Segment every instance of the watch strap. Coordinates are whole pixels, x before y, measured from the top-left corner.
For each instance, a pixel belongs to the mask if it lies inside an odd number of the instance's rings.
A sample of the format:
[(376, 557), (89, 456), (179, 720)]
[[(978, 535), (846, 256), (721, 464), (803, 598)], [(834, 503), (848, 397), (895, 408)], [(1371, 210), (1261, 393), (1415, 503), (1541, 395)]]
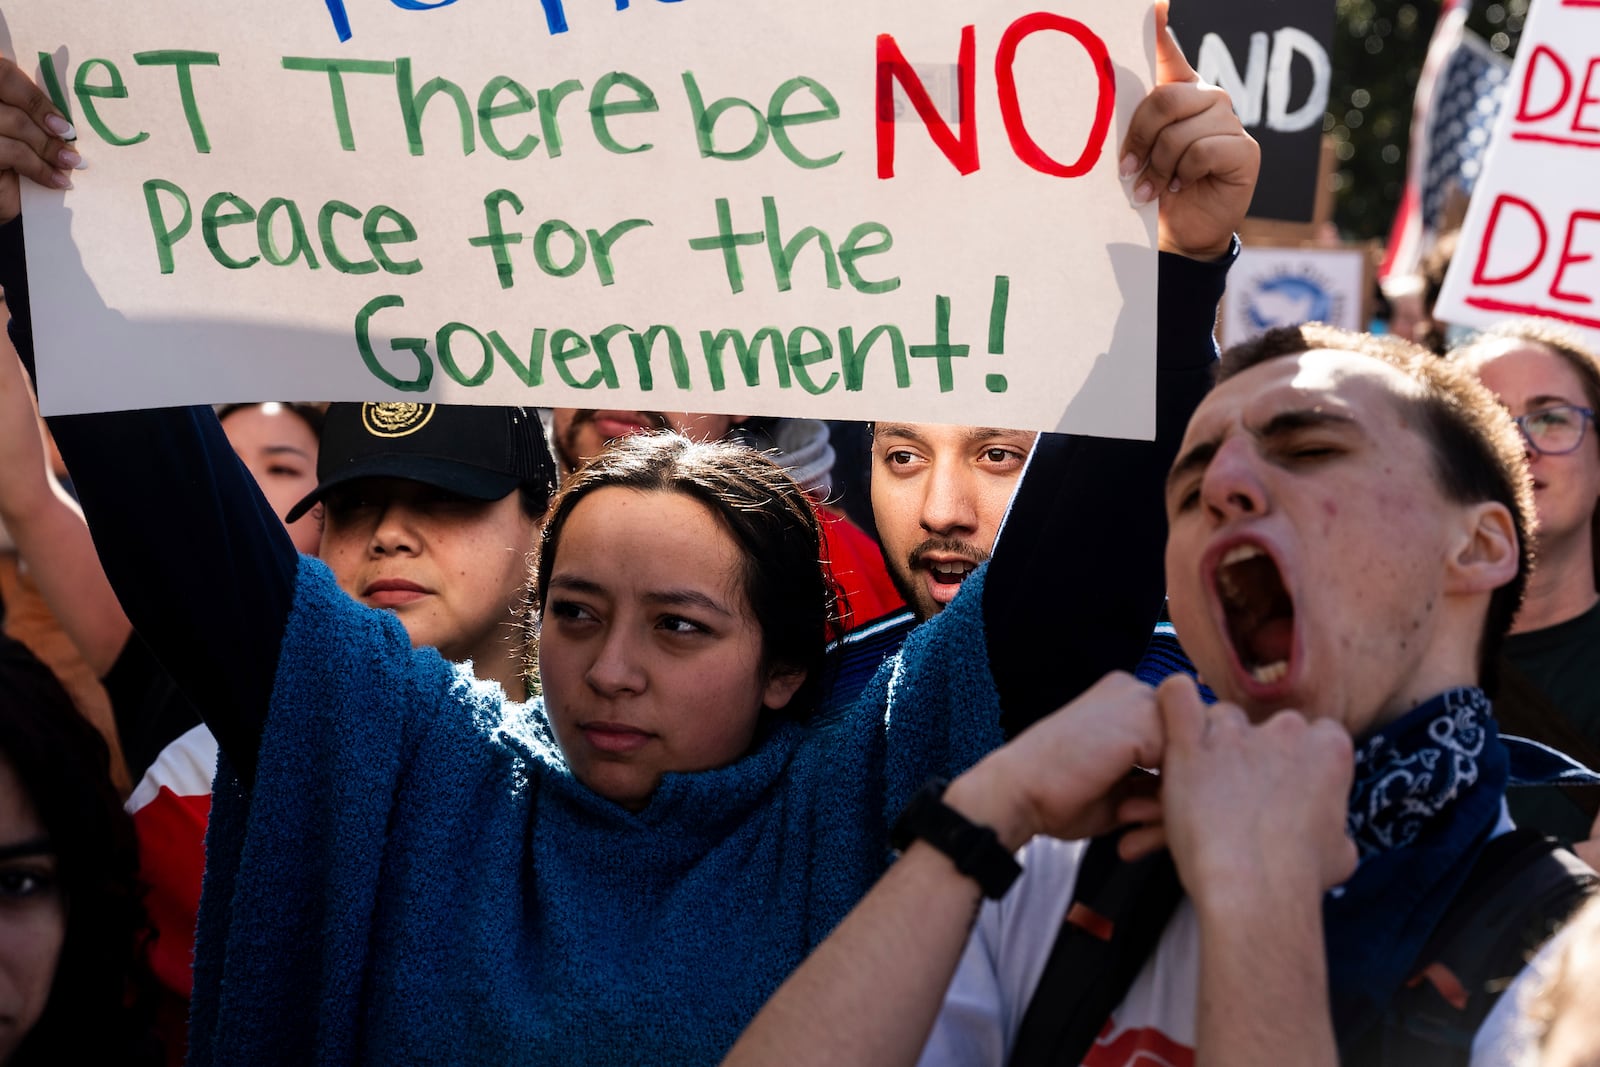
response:
[(921, 839), (947, 856), (961, 873), (977, 882), (984, 895), (992, 900), (1002, 898), (1022, 871), (1014, 856), (1003, 846), (992, 828), (974, 823), (942, 801), (948, 781), (936, 778), (931, 780), (918, 791), (895, 822), (891, 832), (891, 844), (897, 852), (904, 852), (914, 840)]

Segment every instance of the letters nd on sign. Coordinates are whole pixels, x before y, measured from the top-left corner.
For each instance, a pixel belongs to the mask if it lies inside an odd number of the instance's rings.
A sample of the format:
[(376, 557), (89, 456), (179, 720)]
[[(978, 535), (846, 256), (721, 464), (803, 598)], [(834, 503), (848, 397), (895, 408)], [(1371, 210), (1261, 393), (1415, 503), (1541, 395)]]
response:
[[(305, 2), (254, 15), (172, 0), (83, 0), (71, 14), (36, 4), (12, 20), (13, 37), (75, 122), (91, 169), (70, 196), (30, 192), (30, 261), (39, 321), (59, 322), (40, 354), (46, 404), (63, 410), (284, 396), (650, 407), (747, 413), (968, 422), (978, 402), (990, 422), (1137, 435), (1149, 429), (1153, 339), (1147, 308), (1154, 284), (1154, 209), (1134, 210), (1116, 174), (1118, 139), (1150, 80), (1149, 10), (1042, 12), (1025, 2), (822, 0), (803, 9), (766, 0), (564, 0)], [(1071, 400), (1094, 370), (1094, 402)]]
[(1250, 217), (1309, 223), (1314, 220), (1322, 128), (1331, 75), (1330, 51), (1335, 21), (1335, 0), (1183, 0), (1173, 5), (1171, 24), (1187, 56), (1202, 78), (1227, 90), (1244, 125), (1262, 146), (1261, 176), (1249, 212)]

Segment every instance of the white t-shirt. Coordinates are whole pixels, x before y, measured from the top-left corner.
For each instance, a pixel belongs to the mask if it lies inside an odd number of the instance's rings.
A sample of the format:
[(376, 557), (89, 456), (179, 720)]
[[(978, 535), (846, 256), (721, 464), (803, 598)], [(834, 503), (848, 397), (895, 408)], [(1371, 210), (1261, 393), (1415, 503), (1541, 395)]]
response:
[[(1018, 853), (1025, 871), (1002, 901), (985, 902), (920, 1061), (921, 1067), (1005, 1064), (1070, 902), (1087, 841), (1067, 842), (1040, 836)], [(1192, 905), (1185, 897), (1164, 931), (1153, 955), (1140, 972), (1107, 1028), (1083, 1062), (1086, 1067), (1186, 1067), (1192, 1066), (1198, 977), (1198, 924)]]

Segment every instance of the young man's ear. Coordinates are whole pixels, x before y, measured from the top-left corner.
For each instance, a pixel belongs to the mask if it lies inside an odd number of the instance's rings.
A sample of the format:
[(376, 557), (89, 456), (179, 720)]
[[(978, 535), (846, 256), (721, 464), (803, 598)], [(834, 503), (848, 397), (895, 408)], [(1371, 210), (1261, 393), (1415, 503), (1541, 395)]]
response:
[(1485, 500), (1468, 508), (1461, 538), (1449, 561), (1448, 591), (1463, 593), (1488, 593), (1514, 579), (1520, 564), (1520, 546), (1511, 512), (1504, 504)]

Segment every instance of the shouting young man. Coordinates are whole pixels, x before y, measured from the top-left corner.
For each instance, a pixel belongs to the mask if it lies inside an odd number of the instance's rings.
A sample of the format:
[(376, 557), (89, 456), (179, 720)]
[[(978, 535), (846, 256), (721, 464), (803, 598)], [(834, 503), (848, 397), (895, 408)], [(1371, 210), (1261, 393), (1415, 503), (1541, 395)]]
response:
[[(1413, 346), (1306, 326), (1225, 353), (1217, 386), (1195, 413), (1167, 482), (1167, 578), (1173, 616), (1205, 678), (1224, 700), (1207, 709), (1184, 677), (1154, 689), (1114, 675), (947, 786), (933, 784), (901, 820), (902, 858), (748, 1029), (729, 1061), (951, 1064), (1033, 1062), (1040, 1032), (1081, 1031), (1085, 1040), (1060, 1061), (1111, 1067), (1141, 1063), (1412, 1063), (1423, 1050), (1465, 1064), (1472, 1032), (1501, 986), (1456, 972), (1434, 937), (1489, 922), (1471, 903), (1495, 876), (1523, 878), (1506, 930), (1535, 940), (1586, 887), (1573, 862), (1544, 848), (1523, 849), (1503, 810), (1509, 760), (1479, 683), (1518, 605), (1526, 576), (1531, 500), (1522, 444), (1505, 413), (1473, 379)], [(1165, 907), (1110, 918), (1076, 884), (1089, 876), (1089, 836), (1123, 826), (1122, 861), (1168, 848), (1183, 890)], [(1103, 989), (1118, 981), (1102, 946), (1141, 942), (1105, 1010), (1060, 1028), (1056, 1024), (1095, 997), (1039, 1005), (1035, 993), (1062, 988), (1048, 972), (1059, 929), (1088, 946), (1063, 963)], [(1407, 1027), (1417, 997), (1435, 997), (1443, 1025)], [(1554, 862), (1557, 908), (1530, 890)], [(1512, 936), (1496, 947), (1511, 974), (1523, 959)]]

